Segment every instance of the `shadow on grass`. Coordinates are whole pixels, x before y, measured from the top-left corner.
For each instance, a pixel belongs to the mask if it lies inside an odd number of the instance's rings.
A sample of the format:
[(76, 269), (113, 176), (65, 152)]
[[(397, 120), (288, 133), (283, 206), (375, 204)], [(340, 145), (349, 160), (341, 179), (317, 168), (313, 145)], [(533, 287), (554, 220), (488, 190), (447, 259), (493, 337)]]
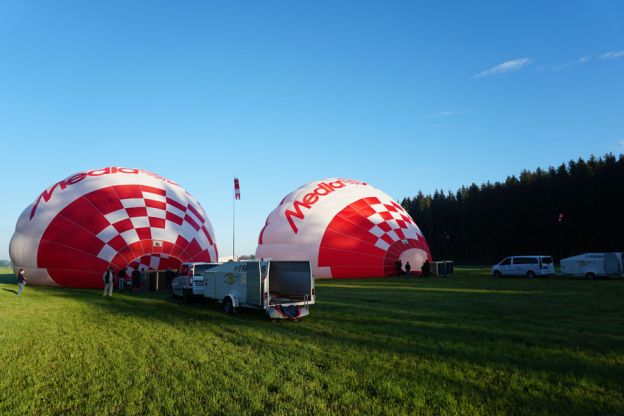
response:
[(17, 291), (15, 290), (3, 288), (4, 291), (12, 293), (17, 294)]
[(0, 284), (17, 284), (17, 279), (15, 275), (13, 274), (0, 274)]
[[(446, 279), (416, 279), (400, 278), (331, 282), (319, 281), (317, 285), (318, 304), (312, 307), (311, 315), (298, 323), (271, 324), (260, 310), (244, 310), (237, 316), (224, 315), (220, 304), (202, 299), (188, 303), (176, 300), (166, 293), (114, 293), (112, 299), (103, 298), (101, 290), (30, 287), (31, 291), (48, 296), (87, 303), (102, 311), (178, 327), (199, 324), (235, 345), (269, 344), (278, 349), (286, 342), (295, 340), (312, 348), (321, 345), (328, 350), (327, 363), (319, 361), (316, 365), (331, 367), (332, 354), (347, 350), (360, 352), (362, 356), (375, 352), (493, 369), (504, 374), (529, 372), (539, 374), (547, 372), (549, 378), (566, 380), (577, 371), (597, 384), (614, 391), (624, 377), (624, 369), (607, 357), (624, 352), (624, 339), (618, 329), (618, 323), (624, 322), (620, 306), (622, 285), (596, 285), (589, 281), (565, 281), (477, 278), (472, 276)], [(614, 310), (604, 315), (596, 306), (601, 301), (613, 306)], [(612, 320), (613, 329), (606, 318)]]

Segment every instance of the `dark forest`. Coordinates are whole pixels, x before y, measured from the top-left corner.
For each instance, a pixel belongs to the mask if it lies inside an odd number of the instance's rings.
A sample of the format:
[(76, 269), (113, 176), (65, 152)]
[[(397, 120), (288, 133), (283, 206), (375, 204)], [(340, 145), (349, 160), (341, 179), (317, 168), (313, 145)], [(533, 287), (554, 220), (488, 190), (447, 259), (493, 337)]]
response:
[(523, 170), (518, 177), (510, 176), (504, 182), (486, 183), (479, 186), (475, 184), (461, 188), (454, 193), (437, 191), (432, 195), (424, 195), (421, 191), (415, 197), (403, 199), (402, 204), (419, 226), (428, 242), (434, 259), (450, 259), (460, 264), (492, 264), (508, 255), (537, 254), (552, 255), (557, 262), (560, 258), (585, 252), (624, 251), (624, 155), (608, 154), (599, 158), (593, 156), (586, 160), (581, 159), (544, 170), (539, 168), (534, 171)]

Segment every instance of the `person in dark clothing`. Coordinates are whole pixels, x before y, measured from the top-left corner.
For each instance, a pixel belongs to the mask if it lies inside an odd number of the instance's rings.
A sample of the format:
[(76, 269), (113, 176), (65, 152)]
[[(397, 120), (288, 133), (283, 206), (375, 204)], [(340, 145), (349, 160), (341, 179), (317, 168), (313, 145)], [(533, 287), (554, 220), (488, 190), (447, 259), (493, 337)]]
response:
[(407, 274), (409, 277), (411, 269), (411, 265), (410, 264), (408, 260), (405, 265), (406, 276)]
[(113, 289), (114, 283), (114, 272), (113, 267), (111, 264), (104, 273), (102, 279), (103, 279), (104, 287), (103, 296), (113, 297), (112, 296)]
[(395, 264), (396, 264), (396, 275), (399, 276), (402, 274), (402, 264), (401, 260), (397, 260)]
[(431, 274), (431, 270), (430, 263), (427, 261), (425, 261), (422, 268), (422, 276), (428, 276)]
[(136, 290), (140, 288), (140, 273), (138, 269), (139, 268), (135, 269), (131, 273), (133, 285), (133, 290)]
[(126, 272), (127, 269), (126, 268), (122, 268), (118, 271), (117, 275), (118, 279), (118, 286), (120, 291), (124, 289), (125, 280)]
[(26, 284), (27, 279), (25, 275), (24, 269), (20, 269), (17, 276), (18, 282), (18, 288), (17, 295), (20, 296)]
[(144, 287), (144, 290), (149, 291), (149, 285), (148, 274), (146, 271), (145, 267), (142, 267), (140, 271), (140, 282), (141, 280), (140, 287)]
[(175, 273), (170, 269), (167, 269), (165, 273), (166, 282), (169, 292), (173, 291), (172, 290), (172, 282), (175, 277)]

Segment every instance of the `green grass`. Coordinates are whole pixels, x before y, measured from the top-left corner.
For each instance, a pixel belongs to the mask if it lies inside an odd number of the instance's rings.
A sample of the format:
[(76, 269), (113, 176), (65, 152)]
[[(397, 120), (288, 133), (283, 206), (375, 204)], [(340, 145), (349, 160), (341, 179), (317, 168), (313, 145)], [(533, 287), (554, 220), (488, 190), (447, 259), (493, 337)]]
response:
[(489, 278), (482, 269), (459, 269), (453, 278), (336, 280), (317, 282), (318, 301), (310, 316), (299, 322), (270, 323), (259, 313), (249, 310), (234, 316), (225, 316), (217, 305), (201, 302), (186, 305), (171, 301), (164, 294), (114, 295), (113, 299), (102, 299), (100, 291), (27, 286), (22, 297), (17, 298), (13, 275), (0, 275), (0, 414), (338, 414), (605, 414), (624, 414), (624, 281), (608, 280)]

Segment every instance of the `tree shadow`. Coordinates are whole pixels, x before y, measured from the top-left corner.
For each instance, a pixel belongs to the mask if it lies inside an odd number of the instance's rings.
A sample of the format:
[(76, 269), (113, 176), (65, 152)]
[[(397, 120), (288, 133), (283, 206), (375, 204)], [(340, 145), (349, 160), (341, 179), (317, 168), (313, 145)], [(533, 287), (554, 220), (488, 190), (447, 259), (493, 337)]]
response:
[[(460, 369), (464, 366), (503, 378), (499, 383), (511, 393), (518, 396), (516, 402), (522, 405), (534, 402), (538, 412), (549, 408), (542, 391), (520, 392), (504, 378), (526, 374), (544, 374), (549, 380), (560, 379), (572, 384), (571, 374), (580, 373), (585, 380), (612, 392), (624, 377), (624, 370), (607, 357), (610, 352), (624, 352), (624, 339), (601, 321), (592, 322), (599, 298), (610, 305), (620, 305), (613, 299), (623, 292), (614, 286), (606, 288), (581, 282), (566, 284), (544, 281), (476, 279), (478, 278), (419, 281), (402, 280), (335, 282), (317, 284), (318, 303), (312, 307), (311, 316), (296, 324), (271, 324), (260, 310), (243, 310), (236, 316), (225, 315), (220, 304), (201, 298), (185, 304), (164, 292), (138, 293), (114, 293), (113, 298), (103, 298), (101, 289), (35, 288), (51, 296), (85, 302), (102, 311), (178, 327), (201, 323), (206, 331), (210, 331), (233, 345), (250, 345), (278, 350), (285, 344), (295, 342), (313, 351), (322, 345), (328, 353), (328, 361), (337, 350), (358, 351), (364, 356), (372, 352), (448, 363)], [(584, 397), (583, 409), (601, 408), (599, 402)], [(556, 408), (566, 409), (565, 395), (547, 399), (556, 402)], [(466, 383), (444, 374), (433, 374), (432, 377), (448, 377), (447, 384)], [(618, 322), (622, 320), (622, 313), (606, 311), (605, 315)], [(317, 357), (313, 359), (315, 365), (332, 367)], [(471, 389), (478, 391), (484, 387), (476, 383)], [(486, 389), (481, 393), (487, 396), (493, 393)]]
[(0, 274), (0, 284), (15, 284), (17, 283), (17, 279), (15, 275), (13, 274)]

